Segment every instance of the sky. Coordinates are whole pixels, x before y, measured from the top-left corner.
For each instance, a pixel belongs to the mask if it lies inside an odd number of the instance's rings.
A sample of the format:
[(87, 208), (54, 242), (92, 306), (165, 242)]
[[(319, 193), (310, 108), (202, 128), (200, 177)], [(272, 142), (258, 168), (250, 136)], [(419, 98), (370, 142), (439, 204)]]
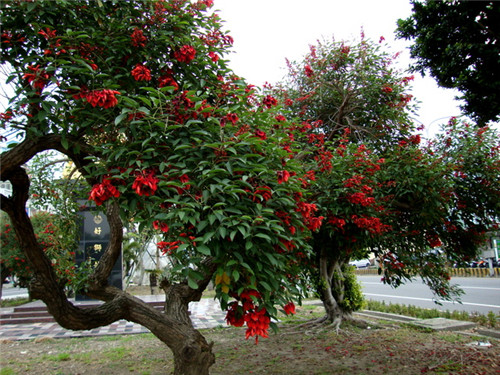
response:
[[(338, 41), (359, 41), (362, 29), (366, 38), (378, 41), (382, 35), (388, 45), (390, 54), (401, 52), (397, 65), (403, 71), (407, 69), (410, 61), (408, 48), (412, 42), (394, 39), (398, 18), (406, 18), (410, 16), (412, 7), (408, 0), (309, 0), (305, 1), (291, 0), (214, 0), (214, 8), (224, 22), (225, 28), (234, 39), (232, 53), (226, 58), (230, 60), (230, 66), (238, 75), (243, 77), (250, 83), (261, 86), (266, 82), (277, 83), (286, 73), (286, 59), (300, 61), (309, 51), (309, 46), (319, 40), (334, 38)], [(425, 135), (430, 136), (438, 130), (440, 123), (446, 122), (449, 117), (460, 115), (459, 102), (453, 99), (459, 93), (453, 90), (439, 88), (432, 77), (416, 74), (412, 92), (416, 99), (421, 102), (414, 120), (426, 126)]]

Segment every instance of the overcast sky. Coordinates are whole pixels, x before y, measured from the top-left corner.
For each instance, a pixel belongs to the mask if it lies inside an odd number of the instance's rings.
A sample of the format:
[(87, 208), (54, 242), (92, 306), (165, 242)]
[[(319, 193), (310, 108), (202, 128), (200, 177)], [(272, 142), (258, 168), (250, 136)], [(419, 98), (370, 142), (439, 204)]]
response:
[[(383, 35), (390, 47), (390, 53), (402, 52), (398, 65), (403, 70), (407, 68), (410, 61), (407, 48), (411, 43), (401, 40), (395, 40), (394, 33), (398, 19), (410, 17), (412, 7), (408, 0), (310, 0), (306, 1), (292, 0), (214, 0), (214, 8), (225, 22), (225, 28), (234, 39), (233, 53), (229, 57), (233, 70), (249, 82), (260, 86), (265, 82), (274, 83), (280, 80), (286, 73), (285, 57), (291, 60), (300, 60), (309, 52), (309, 45), (315, 44), (317, 40), (334, 38), (338, 41), (359, 41), (361, 30), (364, 29), (365, 37), (378, 42)], [(412, 93), (421, 103), (416, 120), (431, 128), (427, 131), (434, 132), (440, 123), (446, 122), (449, 117), (460, 114), (458, 103), (454, 98), (456, 91), (438, 88), (434, 80), (430, 77), (421, 78), (417, 73)]]

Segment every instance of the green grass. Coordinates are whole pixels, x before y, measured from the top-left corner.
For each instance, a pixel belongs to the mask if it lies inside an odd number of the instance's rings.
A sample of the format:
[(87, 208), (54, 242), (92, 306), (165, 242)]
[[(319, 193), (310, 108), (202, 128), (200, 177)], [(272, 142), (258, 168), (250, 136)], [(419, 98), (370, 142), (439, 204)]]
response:
[(20, 297), (18, 298), (8, 299), (4, 299), (0, 301), (0, 307), (13, 307), (25, 304), (29, 302), (30, 302), (29, 298), (24, 297)]
[(500, 317), (491, 311), (487, 315), (476, 313), (469, 313), (465, 311), (448, 311), (450, 310), (443, 311), (436, 309), (429, 309), (417, 307), (412, 305), (390, 304), (383, 302), (368, 300), (366, 302), (366, 309), (369, 310), (396, 314), (423, 319), (442, 318), (474, 322), (483, 326), (494, 328), (498, 327), (500, 324)]
[(14, 375), (15, 373), (13, 369), (8, 367), (4, 367), (0, 369), (0, 375)]

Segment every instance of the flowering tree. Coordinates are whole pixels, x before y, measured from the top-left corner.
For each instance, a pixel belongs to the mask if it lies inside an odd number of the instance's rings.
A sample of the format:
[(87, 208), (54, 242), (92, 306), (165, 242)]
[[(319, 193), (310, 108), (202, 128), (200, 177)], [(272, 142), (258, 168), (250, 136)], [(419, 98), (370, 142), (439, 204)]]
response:
[[(74, 247), (75, 238), (70, 238), (66, 236), (67, 232), (62, 229), (65, 225), (74, 226), (74, 223), (69, 223), (61, 217), (45, 212), (39, 212), (32, 216), (32, 222), (35, 234), (39, 244), (46, 256), (50, 258), (57, 276), (62, 284), (67, 285), (71, 285), (77, 280), (74, 280), (75, 274), (74, 253), (71, 249)], [(32, 274), (33, 270), (19, 246), (19, 241), (7, 216), (2, 221), (2, 226), (0, 234), (0, 241), (2, 249), (0, 260), (0, 267), (3, 278), (10, 275), (16, 277), (16, 283), (24, 288), (28, 287), (33, 275)]]
[[(301, 125), (296, 128), (295, 137), (309, 153), (303, 152), (301, 158), (314, 177), (308, 186), (309, 201), (317, 206), (317, 214), (323, 218), (322, 224), (312, 236), (318, 289), (326, 310), (326, 320), (337, 324), (360, 304), (346, 299), (345, 271), (350, 259), (362, 258), (373, 252), (379, 256), (383, 281), (396, 286), (418, 274), (441, 298), (451, 298), (460, 292), (450, 284), (444, 258), (428, 250), (442, 245), (448, 257), (455, 260), (474, 255), (481, 241), (481, 233), (493, 227), (498, 220), (498, 194), (490, 188), (498, 179), (498, 144), (489, 135), (482, 138), (466, 136), (451, 128), (444, 144), (456, 144), (454, 149), (459, 151), (444, 150), (442, 141), (422, 148), (421, 140), (409, 118), (411, 97), (406, 91), (411, 77), (405, 77), (390, 68), (393, 57), (381, 52), (375, 44), (364, 39), (353, 47), (340, 42), (322, 43), (313, 47), (302, 63), (291, 63), (288, 78), (278, 89), (279, 95), (299, 119)], [(483, 207), (485, 211), (457, 203), (457, 196), (467, 197)], [(481, 180), (481, 195), (468, 188), (468, 184), (477, 179)], [(467, 182), (457, 179), (457, 173), (467, 176)], [(485, 173), (481, 176), (476, 175), (478, 166)], [(471, 158), (465, 157), (464, 149), (470, 150)], [(485, 154), (492, 158), (486, 163)], [(492, 132), (483, 128), (482, 134)]]
[[(262, 96), (227, 69), (223, 56), (233, 40), (222, 31), (218, 16), (205, 14), (213, 1), (98, 1), (90, 6), (87, 1), (62, 1), (19, 1), (2, 3), (2, 63), (8, 64), (13, 71), (8, 80), (17, 88), (7, 111), (1, 115), (6, 133), (16, 133), (19, 142), (2, 154), (1, 179), (12, 183), (13, 195), (2, 199), (2, 210), (8, 214), (22, 250), (34, 274), (30, 287), (32, 297), (43, 299), (59, 324), (70, 329), (91, 329), (121, 319), (137, 322), (148, 328), (174, 352), (176, 374), (206, 374), (215, 360), (211, 347), (191, 323), (187, 309), (190, 301), (197, 300), (212, 279), (230, 325), (247, 325), (246, 337), (266, 337), (278, 304), (288, 313), (295, 311), (292, 300), (300, 296), (298, 257), (305, 257), (309, 249), (303, 238), (314, 225), (313, 206), (304, 201), (299, 161), (293, 157), (294, 144), (288, 134), (289, 123), (275, 113), (277, 100), (270, 96)], [(22, 165), (39, 153), (51, 149), (57, 150), (71, 159), (86, 180), (89, 199), (106, 212), (110, 226), (110, 243), (95, 266), (84, 278), (80, 293), (105, 302), (102, 306), (82, 310), (70, 302), (51, 262), (38, 242), (25, 206), (29, 195), (30, 179)], [(106, 280), (121, 252), (124, 220), (135, 223), (140, 230), (153, 228), (163, 239), (156, 246), (174, 259), (175, 267), (163, 276), (161, 283), (166, 295), (165, 311), (161, 313), (134, 297), (108, 284)]]

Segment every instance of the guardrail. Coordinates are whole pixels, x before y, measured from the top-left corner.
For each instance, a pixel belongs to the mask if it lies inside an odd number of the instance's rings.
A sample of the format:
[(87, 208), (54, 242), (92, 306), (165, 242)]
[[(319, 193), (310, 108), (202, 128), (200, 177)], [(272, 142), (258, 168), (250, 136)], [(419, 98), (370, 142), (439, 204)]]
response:
[[(494, 275), (490, 276), (490, 268), (449, 268), (450, 276), (461, 277), (500, 277), (500, 268), (496, 267), (498, 268), (493, 268), (493, 274)], [(358, 269), (354, 272), (358, 275), (378, 275), (378, 268), (366, 268), (364, 269)]]

